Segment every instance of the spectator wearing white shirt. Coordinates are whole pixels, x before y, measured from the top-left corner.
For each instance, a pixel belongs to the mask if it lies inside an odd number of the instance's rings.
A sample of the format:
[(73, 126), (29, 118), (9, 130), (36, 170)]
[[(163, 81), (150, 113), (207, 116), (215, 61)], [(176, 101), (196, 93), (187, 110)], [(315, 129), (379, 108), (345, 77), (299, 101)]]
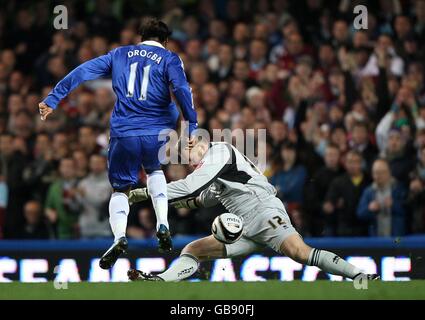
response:
[(82, 179), (78, 185), (78, 200), (82, 207), (82, 211), (79, 217), (79, 222), (81, 237), (84, 238), (109, 237), (111, 233), (109, 226), (107, 205), (112, 191), (106, 170), (106, 160), (102, 155), (95, 154), (90, 157), (90, 173), (86, 178)]

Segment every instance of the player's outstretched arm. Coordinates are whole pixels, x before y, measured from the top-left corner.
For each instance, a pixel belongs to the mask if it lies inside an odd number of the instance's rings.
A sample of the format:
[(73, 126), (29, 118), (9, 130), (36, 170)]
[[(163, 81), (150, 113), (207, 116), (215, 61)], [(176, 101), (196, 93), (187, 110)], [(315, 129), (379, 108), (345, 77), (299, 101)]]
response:
[(218, 144), (213, 146), (209, 149), (196, 169), (190, 174), (186, 178), (168, 183), (167, 186), (168, 199), (172, 202), (196, 196), (198, 193), (207, 188), (222, 174), (229, 168), (231, 164), (232, 156), (230, 147), (225, 144)]
[(177, 209), (183, 208), (190, 209), (196, 209), (202, 207), (202, 206), (199, 200), (199, 197), (192, 197), (184, 199), (177, 201), (176, 201), (169, 203)]
[(199, 196), (186, 198), (184, 199), (172, 202), (170, 203), (176, 208), (185, 208), (190, 209), (205, 208), (212, 207), (218, 204), (219, 204), (219, 202), (215, 195), (208, 188), (204, 190), (203, 190)]
[(53, 111), (53, 109), (49, 107), (46, 103), (42, 102), (40, 102), (38, 106), (39, 106), (39, 111), (41, 118), (42, 121), (46, 120), (47, 116), (51, 114)]
[[(175, 201), (170, 202), (171, 205), (178, 209), (183, 208), (190, 209), (194, 209), (214, 206), (219, 203), (213, 194), (207, 190), (202, 191), (200, 195), (196, 197), (191, 197)], [(147, 188), (136, 188), (138, 189), (131, 190), (129, 196), (129, 204), (131, 205), (134, 203), (145, 201), (149, 198), (149, 194)]]
[[(231, 149), (225, 144), (221, 144), (211, 147), (205, 155), (200, 166), (185, 178), (167, 184), (167, 190), (169, 202), (176, 206), (190, 208), (195, 208), (201, 206), (206, 207), (215, 206), (218, 202), (207, 188), (231, 165)], [(130, 191), (129, 198), (129, 203), (132, 204), (136, 202), (144, 201), (148, 199), (149, 195), (146, 188), (139, 188)], [(200, 192), (200, 196), (195, 196)]]
[(182, 111), (184, 119), (189, 122), (189, 137), (193, 132), (197, 127), (197, 114), (194, 107), (192, 91), (189, 85), (185, 74), (182, 60), (174, 53), (167, 63), (167, 74), (168, 80), (172, 87), (172, 91)]
[(39, 109), (42, 121), (46, 119), (48, 115), (52, 113), (62, 99), (66, 97), (69, 93), (82, 83), (86, 81), (98, 79), (98, 78), (109, 75), (111, 71), (112, 59), (112, 52), (108, 53), (108, 54), (95, 58), (84, 63), (79, 66), (72, 71), (59, 82), (43, 101), (39, 103)]
[[(129, 204), (131, 205), (138, 202), (142, 202), (148, 200), (149, 196), (149, 194), (148, 190), (145, 186), (144, 188), (140, 188), (134, 189), (130, 191), (128, 201), (129, 199)], [(172, 205), (176, 208), (184, 208), (193, 209), (201, 207), (200, 199), (197, 199), (200, 197), (192, 197), (188, 198), (176, 201), (169, 203)]]

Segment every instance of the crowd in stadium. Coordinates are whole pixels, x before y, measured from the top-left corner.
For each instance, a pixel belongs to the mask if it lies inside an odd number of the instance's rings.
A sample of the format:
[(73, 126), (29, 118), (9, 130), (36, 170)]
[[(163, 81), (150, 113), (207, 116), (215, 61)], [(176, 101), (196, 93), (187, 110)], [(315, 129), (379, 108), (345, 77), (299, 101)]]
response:
[[(139, 42), (137, 31), (141, 16), (166, 12), (161, 18), (174, 31), (167, 48), (180, 54), (193, 91), (200, 127), (208, 129), (241, 128), (267, 129), (267, 175), (287, 209), (293, 223), (303, 236), (398, 236), (425, 232), (425, 1), (416, 0), (355, 1), (289, 0), (151, 1), (61, 1), (68, 9), (68, 30), (55, 30), (52, 25), (54, 1), (10, 1), (0, 11), (0, 238), (39, 239), (57, 238), (62, 239), (112, 237), (108, 220), (108, 203), (111, 191), (107, 173), (108, 126), (115, 99), (108, 79), (97, 80), (75, 90), (45, 122), (41, 121), (37, 106), (55, 84), (76, 66), (116, 47)], [(225, 212), (224, 207), (193, 210), (170, 208), (170, 225), (173, 233), (180, 235), (209, 234), (212, 220), (217, 213)], [(128, 236), (136, 239), (152, 237), (155, 231), (155, 216), (149, 204), (133, 205), (129, 217)], [(355, 30), (353, 26), (353, 6), (365, 2), (369, 11), (367, 29)], [(169, 182), (184, 177), (191, 171), (184, 165), (168, 165), (164, 169)], [(145, 175), (141, 169), (140, 186), (145, 184)]]

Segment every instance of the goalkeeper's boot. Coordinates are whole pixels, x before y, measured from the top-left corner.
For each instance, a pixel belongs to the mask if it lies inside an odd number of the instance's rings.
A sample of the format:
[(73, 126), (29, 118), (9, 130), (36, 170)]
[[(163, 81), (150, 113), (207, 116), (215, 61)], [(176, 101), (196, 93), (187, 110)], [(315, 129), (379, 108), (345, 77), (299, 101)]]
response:
[(121, 237), (113, 243), (113, 244), (108, 250), (101, 258), (99, 262), (99, 266), (103, 269), (111, 269), (121, 254), (125, 253), (128, 247), (128, 242), (126, 238), (125, 237)]
[(130, 281), (164, 281), (163, 279), (158, 276), (151, 274), (145, 273), (141, 271), (134, 269), (129, 269), (127, 273), (128, 277)]
[(168, 229), (165, 225), (161, 224), (156, 234), (156, 235), (158, 239), (158, 248), (160, 252), (170, 252), (172, 249), (172, 242), (171, 235)]
[(371, 274), (359, 273), (352, 279), (355, 280), (361, 278), (365, 279), (369, 281), (374, 281), (379, 280), (381, 279), (379, 275), (377, 274)]

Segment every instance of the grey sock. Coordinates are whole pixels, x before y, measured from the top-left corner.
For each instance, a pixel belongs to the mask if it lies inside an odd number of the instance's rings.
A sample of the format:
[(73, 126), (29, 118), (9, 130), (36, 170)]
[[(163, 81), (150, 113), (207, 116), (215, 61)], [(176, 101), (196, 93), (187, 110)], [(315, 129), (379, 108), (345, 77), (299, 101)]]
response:
[(331, 252), (323, 250), (316, 249), (312, 249), (309, 256), (308, 262), (307, 264), (311, 266), (316, 266), (325, 272), (353, 279), (357, 275), (362, 272), (362, 271), (353, 265), (349, 263), (335, 254)]
[(164, 272), (157, 275), (165, 281), (179, 281), (187, 278), (194, 274), (198, 270), (199, 262), (197, 258), (192, 255), (188, 254), (182, 254), (172, 266)]

